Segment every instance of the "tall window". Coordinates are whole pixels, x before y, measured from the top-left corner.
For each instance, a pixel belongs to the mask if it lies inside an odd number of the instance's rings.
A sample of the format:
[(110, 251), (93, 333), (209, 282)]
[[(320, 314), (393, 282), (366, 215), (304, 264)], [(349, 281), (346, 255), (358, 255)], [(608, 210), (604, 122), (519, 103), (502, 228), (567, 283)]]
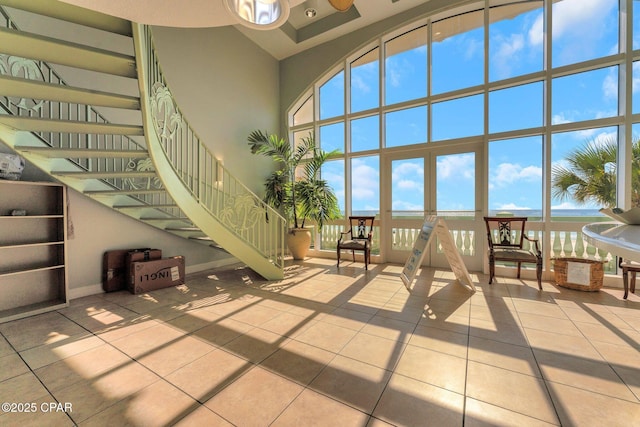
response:
[[(459, 210), (496, 214), (522, 214), (539, 221), (594, 218), (603, 205), (621, 203), (610, 196), (640, 192), (640, 184), (625, 182), (625, 192), (616, 191), (619, 174), (635, 166), (629, 164), (617, 165), (604, 151), (634, 148), (640, 157), (640, 86), (640, 0), (480, 0), (460, 3), (445, 11), (439, 9), (433, 16), (421, 15), (418, 21), (379, 36), (332, 67), (290, 110), (290, 130), (295, 136), (317, 128), (322, 147), (344, 151), (331, 173), (343, 173), (344, 209), (361, 213), (377, 213), (382, 210), (417, 212), (421, 209), (442, 211)], [(591, 158), (597, 167), (580, 171), (584, 178), (601, 179), (595, 187), (586, 186), (570, 173), (585, 158)], [(621, 10), (632, 16), (630, 29), (624, 23)], [(633, 123), (633, 138), (626, 137), (629, 123)], [(485, 176), (489, 182), (475, 182), (475, 176)], [(632, 38), (631, 47), (620, 42)], [(640, 195), (631, 201), (640, 205)], [(626, 76), (625, 69), (632, 69), (632, 75)], [(381, 172), (381, 165), (392, 168)], [(619, 34), (622, 28), (631, 34)]]

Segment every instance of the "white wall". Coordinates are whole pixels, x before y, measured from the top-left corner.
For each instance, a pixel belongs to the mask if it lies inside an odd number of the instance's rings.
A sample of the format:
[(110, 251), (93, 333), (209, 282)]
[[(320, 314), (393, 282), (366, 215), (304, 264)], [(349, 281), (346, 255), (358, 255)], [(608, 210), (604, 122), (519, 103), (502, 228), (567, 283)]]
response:
[(273, 168), (273, 163), (268, 159), (251, 155), (246, 138), (252, 130), (259, 129), (278, 134), (280, 128), (279, 109), (279, 62), (261, 49), (233, 27), (194, 29), (181, 29), (161, 27), (154, 27), (153, 32), (160, 62), (168, 85), (183, 113), (202, 140), (233, 174), (261, 196), (263, 180)]

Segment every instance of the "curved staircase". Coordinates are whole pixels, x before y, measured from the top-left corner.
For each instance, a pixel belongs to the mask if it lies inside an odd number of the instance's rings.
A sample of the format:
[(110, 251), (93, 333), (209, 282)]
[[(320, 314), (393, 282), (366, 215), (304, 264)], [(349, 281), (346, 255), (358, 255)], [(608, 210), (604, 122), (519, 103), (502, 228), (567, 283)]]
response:
[[(117, 211), (170, 233), (224, 249), (267, 279), (275, 280), (283, 278), (283, 264), (285, 221), (223, 167), (206, 145), (202, 143), (179, 110), (163, 77), (155, 52), (151, 28), (52, 0), (0, 0), (0, 17), (5, 25), (0, 25), (0, 140), (57, 180)], [(128, 47), (129, 53), (82, 44), (33, 31), (20, 30), (11, 17), (11, 12), (27, 16), (26, 22), (53, 20), (59, 25), (88, 29), (100, 38), (102, 33)], [(94, 88), (67, 85), (55, 68), (59, 67), (89, 76), (85, 81), (96, 82)], [(132, 94), (125, 91), (105, 91), (105, 74), (125, 81), (124, 88), (133, 78), (138, 93)], [(126, 118), (120, 123), (112, 123), (104, 117), (114, 110), (116, 116)]]

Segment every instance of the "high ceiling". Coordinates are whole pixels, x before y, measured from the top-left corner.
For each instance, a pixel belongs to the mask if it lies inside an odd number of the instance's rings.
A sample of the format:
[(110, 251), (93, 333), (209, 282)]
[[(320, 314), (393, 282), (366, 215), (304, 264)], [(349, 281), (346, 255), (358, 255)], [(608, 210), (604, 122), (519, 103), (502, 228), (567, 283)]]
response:
[(288, 21), (280, 28), (266, 31), (254, 30), (236, 24), (234, 17), (227, 10), (221, 0), (61, 0), (65, 2), (145, 24), (179, 27), (212, 27), (234, 25), (244, 34), (276, 58), (282, 59), (397, 14), (430, 2), (427, 0), (355, 0), (354, 5), (348, 12), (338, 12), (329, 4), (328, 0), (316, 0), (317, 15), (312, 20), (305, 16), (304, 11), (307, 7), (307, 0), (289, 0), (291, 11)]

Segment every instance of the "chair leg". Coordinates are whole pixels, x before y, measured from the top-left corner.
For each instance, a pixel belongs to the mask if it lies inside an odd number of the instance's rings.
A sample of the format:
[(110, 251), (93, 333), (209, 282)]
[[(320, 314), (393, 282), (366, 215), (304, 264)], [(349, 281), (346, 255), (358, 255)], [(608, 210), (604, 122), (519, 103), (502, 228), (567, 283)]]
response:
[(339, 267), (340, 261), (340, 248), (337, 248), (337, 267)]
[(368, 255), (368, 253), (365, 249), (363, 256), (364, 254), (365, 270), (368, 270), (368, 264), (369, 260)]
[(521, 275), (521, 264), (519, 261), (517, 264), (517, 278), (519, 279)]
[[(627, 269), (623, 268), (623, 278), (624, 294), (623, 299), (627, 299), (628, 295), (628, 277), (629, 273)], [(635, 277), (635, 272), (634, 275)]]
[(542, 261), (543, 260), (539, 259), (536, 265), (536, 273), (539, 290), (542, 290), (541, 277), (542, 279)]
[(630, 289), (631, 293), (635, 293), (636, 277), (637, 272), (633, 270), (630, 283)]
[(353, 262), (355, 262), (355, 252), (353, 249), (352, 252)]
[(489, 262), (489, 271), (490, 275), (489, 284), (491, 284), (495, 274), (495, 264), (493, 259), (490, 259)]

